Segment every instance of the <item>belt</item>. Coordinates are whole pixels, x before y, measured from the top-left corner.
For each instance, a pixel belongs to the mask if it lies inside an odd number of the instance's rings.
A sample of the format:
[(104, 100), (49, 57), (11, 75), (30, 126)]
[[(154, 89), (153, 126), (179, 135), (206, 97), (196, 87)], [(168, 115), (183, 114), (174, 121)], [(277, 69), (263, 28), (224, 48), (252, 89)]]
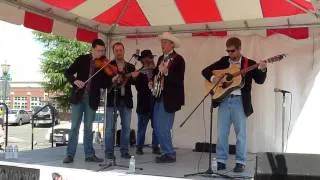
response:
[(233, 98), (234, 97), (240, 97), (242, 95), (238, 95), (231, 94), (227, 97)]

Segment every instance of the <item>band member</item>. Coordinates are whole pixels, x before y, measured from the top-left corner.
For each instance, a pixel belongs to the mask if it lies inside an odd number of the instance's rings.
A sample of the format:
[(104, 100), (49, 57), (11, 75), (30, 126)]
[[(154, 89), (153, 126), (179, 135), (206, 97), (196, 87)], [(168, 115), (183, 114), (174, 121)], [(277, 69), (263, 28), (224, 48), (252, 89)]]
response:
[(183, 57), (173, 50), (179, 47), (179, 40), (169, 32), (165, 32), (160, 36), (161, 44), (163, 55), (159, 57), (156, 68), (154, 72), (155, 77), (154, 82), (149, 84), (150, 87), (153, 87), (153, 92), (157, 91), (157, 84), (160, 83), (162, 89), (161, 94), (157, 99), (155, 103), (153, 116), (154, 118), (154, 123), (156, 134), (160, 144), (160, 148), (162, 155), (156, 158), (156, 163), (171, 163), (176, 161), (176, 153), (173, 147), (171, 134), (171, 130), (173, 125), (175, 113), (180, 110), (182, 105), (184, 105), (185, 101), (184, 94), (184, 82), (185, 62)]
[[(218, 140), (216, 149), (218, 166), (217, 169), (220, 170), (226, 169), (226, 163), (228, 158), (229, 146), (228, 140), (231, 124), (234, 125), (236, 136), (236, 164), (233, 170), (235, 172), (242, 172), (245, 170), (246, 158), (246, 125), (247, 117), (251, 115), (253, 112), (251, 101), (251, 95), (252, 79), (258, 84), (263, 84), (266, 78), (267, 71), (265, 63), (261, 61), (258, 68), (245, 74), (244, 79), (245, 85), (241, 89), (237, 89), (232, 92), (220, 102), (214, 102), (214, 107), (219, 106), (218, 113)], [(212, 76), (212, 71), (215, 70), (227, 68), (232, 65), (236, 65), (242, 69), (257, 63), (241, 55), (241, 40), (235, 37), (231, 38), (226, 41), (226, 51), (229, 55), (223, 57), (219, 60), (206, 68), (202, 71), (202, 75), (209, 81), (213, 83), (217, 81), (217, 77)], [(223, 79), (223, 82), (227, 79)]]
[(110, 64), (116, 66), (118, 71), (118, 74), (112, 78), (113, 89), (108, 90), (107, 97), (106, 125), (105, 142), (105, 154), (107, 159), (114, 159), (113, 149), (114, 147), (113, 117), (114, 99), (114, 88), (117, 88), (116, 105), (117, 110), (120, 112), (121, 124), (122, 128), (121, 129), (120, 148), (121, 156), (123, 158), (129, 159), (132, 157), (129, 153), (130, 126), (131, 122), (131, 115), (133, 106), (132, 91), (131, 92), (132, 78), (130, 77), (128, 78), (124, 77), (128, 74), (132, 73), (134, 77), (137, 77), (132, 72), (136, 71), (134, 65), (127, 63), (124, 59), (124, 52), (125, 54), (124, 45), (120, 42), (118, 42), (113, 45), (113, 52), (115, 59), (110, 62)]
[(80, 127), (82, 119), (82, 115), (84, 115), (83, 119), (84, 123), (84, 134), (83, 138), (85, 155), (85, 161), (92, 162), (100, 162), (104, 161), (96, 156), (93, 146), (93, 139), (92, 124), (95, 118), (95, 114), (100, 102), (100, 88), (105, 88), (112, 83), (107, 76), (101, 71), (85, 84), (86, 79), (87, 80), (98, 70), (95, 66), (95, 59), (99, 58), (105, 54), (105, 44), (101, 39), (97, 39), (92, 42), (92, 50), (90, 54), (84, 55), (79, 56), (75, 61), (65, 72), (65, 76), (70, 83), (71, 83), (73, 87), (71, 99), (71, 128), (69, 133), (69, 137), (67, 151), (67, 157), (62, 161), (65, 163), (69, 163), (73, 162), (74, 155), (75, 155), (78, 142), (79, 127)]
[[(144, 154), (143, 149), (144, 144), (145, 140), (145, 135), (149, 120), (151, 120), (151, 127), (154, 128), (153, 113), (154, 99), (150, 90), (148, 86), (148, 82), (152, 79), (152, 70), (151, 73), (140, 73), (135, 79), (135, 84), (137, 92), (137, 106), (136, 110), (138, 118), (137, 147), (136, 154), (140, 155)], [(142, 69), (146, 68), (153, 69), (155, 68), (154, 60), (154, 56), (150, 50), (143, 50), (140, 55), (138, 59), (143, 65)], [(152, 137), (152, 153), (156, 154), (160, 154), (160, 150), (158, 140), (155, 133), (155, 130), (153, 130)]]

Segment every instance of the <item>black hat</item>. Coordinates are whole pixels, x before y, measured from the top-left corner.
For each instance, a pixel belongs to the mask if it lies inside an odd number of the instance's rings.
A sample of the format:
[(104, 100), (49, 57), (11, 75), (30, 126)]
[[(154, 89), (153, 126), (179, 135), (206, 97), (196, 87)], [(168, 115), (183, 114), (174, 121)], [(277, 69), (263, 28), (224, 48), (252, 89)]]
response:
[(152, 50), (143, 50), (141, 53), (141, 54), (138, 59), (139, 60), (141, 60), (146, 57), (152, 58), (157, 55), (153, 55), (151, 51)]

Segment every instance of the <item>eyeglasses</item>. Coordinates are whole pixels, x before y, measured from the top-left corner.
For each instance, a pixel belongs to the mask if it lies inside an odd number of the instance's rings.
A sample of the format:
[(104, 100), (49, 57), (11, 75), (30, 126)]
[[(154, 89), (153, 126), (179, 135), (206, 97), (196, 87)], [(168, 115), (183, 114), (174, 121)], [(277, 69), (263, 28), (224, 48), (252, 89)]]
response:
[(233, 49), (231, 50), (226, 50), (227, 53), (233, 53), (237, 50)]

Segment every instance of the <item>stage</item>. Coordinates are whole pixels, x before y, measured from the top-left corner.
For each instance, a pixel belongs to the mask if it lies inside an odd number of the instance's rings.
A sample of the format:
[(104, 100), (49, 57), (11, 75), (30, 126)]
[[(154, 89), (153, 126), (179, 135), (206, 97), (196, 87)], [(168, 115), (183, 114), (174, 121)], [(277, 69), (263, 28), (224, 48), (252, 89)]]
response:
[[(115, 177), (119, 178), (160, 179), (182, 178), (187, 179), (212, 179), (212, 177), (208, 178), (197, 176), (184, 177), (185, 174), (198, 172), (198, 166), (200, 171), (205, 171), (208, 167), (208, 153), (194, 152), (190, 149), (177, 149), (177, 163), (161, 164), (157, 164), (153, 161), (156, 156), (151, 153), (151, 149), (147, 147), (144, 149), (145, 154), (139, 156), (135, 154), (135, 148), (131, 148), (131, 154), (135, 156), (136, 162), (136, 167), (142, 167), (143, 171), (137, 170), (135, 174), (127, 174), (127, 169), (111, 168), (99, 171), (100, 168), (98, 163), (88, 163), (84, 161), (83, 145), (78, 145), (77, 154), (72, 164), (63, 164), (62, 161), (65, 156), (66, 147), (59, 147), (29, 151), (20, 152), (18, 160), (4, 160), (4, 156), (2, 153), (0, 164), (2, 167), (7, 166), (11, 166), (26, 167), (36, 169), (40, 169), (40, 179), (46, 179), (54, 172), (64, 175), (69, 180), (78, 178), (75, 177), (81, 177), (81, 179), (86, 179), (85, 176), (91, 179), (94, 175), (99, 179), (105, 179), (102, 177)], [(229, 159), (227, 170), (223, 171), (219, 171), (219, 173), (238, 178), (243, 177), (247, 179), (252, 179), (254, 175), (255, 163), (256, 159), (254, 154), (248, 154), (248, 160), (245, 173), (233, 173), (232, 171), (235, 161), (234, 156), (230, 156), (230, 161)], [(127, 165), (129, 164), (129, 160), (118, 158), (120, 155), (119, 148), (116, 148), (116, 155), (118, 164)], [(104, 157), (103, 147), (100, 144), (95, 146), (97, 156)], [(226, 179), (220, 177), (216, 177), (216, 179)]]

